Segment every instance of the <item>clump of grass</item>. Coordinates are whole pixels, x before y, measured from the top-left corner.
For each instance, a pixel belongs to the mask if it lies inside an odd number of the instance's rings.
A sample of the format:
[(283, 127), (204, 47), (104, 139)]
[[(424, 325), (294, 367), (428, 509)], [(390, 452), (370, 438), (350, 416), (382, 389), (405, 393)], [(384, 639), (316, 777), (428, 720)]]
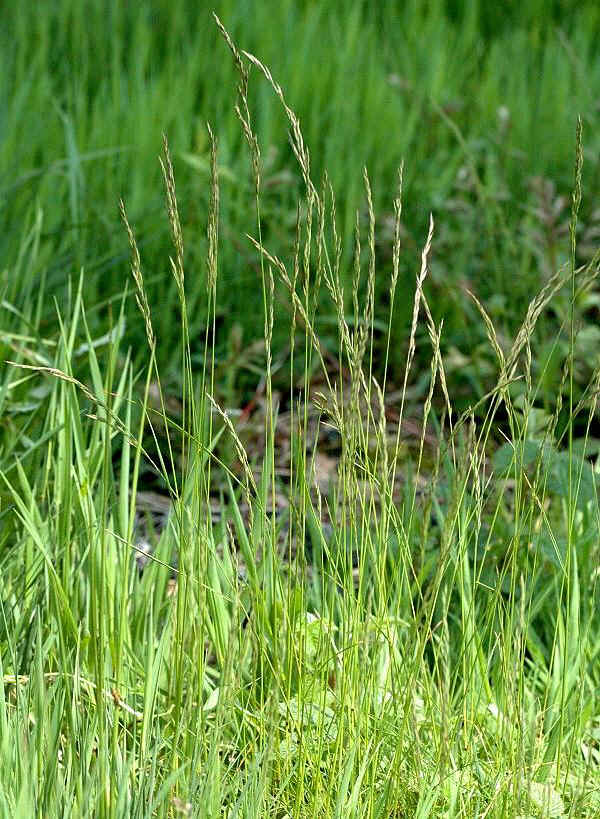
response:
[[(586, 456), (596, 405), (598, 370), (578, 404), (574, 393), (575, 298), (598, 274), (598, 256), (578, 271), (573, 246), (581, 193), (582, 134), (578, 129), (569, 270), (558, 270), (527, 308), (521, 327), (507, 347), (480, 301), (475, 298), (497, 365), (496, 387), (460, 415), (453, 410), (441, 348), (442, 326), (435, 323), (425, 290), (435, 232), (431, 218), (413, 293), (397, 292), (401, 252), (400, 195), (394, 205), (392, 295), (385, 347), (389, 350), (397, 298), (413, 301), (403, 387), (395, 401), (373, 372), (377, 266), (375, 213), (369, 175), (363, 172), (368, 242), (363, 249), (360, 213), (356, 217), (351, 298), (344, 292), (342, 243), (332, 182), (314, 183), (299, 120), (267, 66), (239, 48), (219, 22), (240, 74), (238, 115), (252, 155), (257, 235), (247, 237), (258, 256), (264, 315), (266, 402), (262, 458), (251, 459), (230, 416), (215, 398), (215, 330), (219, 281), (219, 182), (217, 142), (211, 134), (211, 189), (207, 231), (207, 298), (211, 324), (204, 337), (204, 369), (199, 379), (193, 371), (183, 237), (173, 166), (165, 139), (162, 164), (174, 256), (170, 264), (179, 299), (182, 408), (178, 422), (169, 416), (157, 361), (158, 334), (133, 230), (120, 203), (132, 257), (132, 272), (149, 348), (145, 373), (136, 373), (117, 333), (93, 340), (88, 329), (81, 282), (49, 356), (22, 345), (6, 372), (5, 392), (25, 391), (33, 378), (47, 390), (37, 442), (23, 433), (0, 474), (12, 516), (5, 547), (1, 609), (0, 796), (6, 815), (189, 816), (594, 816), (598, 813), (597, 578), (599, 512), (594, 465)], [(250, 113), (248, 63), (257, 67), (283, 106), (304, 185), (289, 259), (271, 249), (262, 233), (260, 152)], [(567, 285), (572, 306), (566, 358), (553, 417), (541, 419), (532, 367), (534, 328), (557, 293)], [(276, 475), (278, 409), (272, 382), (274, 327), (282, 318), (274, 294), (282, 285), (290, 304), (289, 348), (302, 354), (290, 358), (291, 457), (286, 483)], [(135, 568), (138, 475), (143, 462), (159, 472), (170, 495), (171, 510), (141, 574)], [(416, 459), (403, 450), (403, 419), (423, 319), (431, 363)], [(342, 443), (337, 475), (327, 491), (314, 481), (321, 426), (334, 427)], [(316, 330), (323, 289), (337, 320), (335, 367)], [(493, 434), (502, 413), (508, 441), (494, 453)], [(573, 418), (587, 412), (585, 437), (575, 439)], [(159, 455), (152, 463), (144, 445), (147, 428)], [(437, 445), (427, 462), (428, 428), (437, 429)], [(224, 463), (222, 444), (228, 438), (236, 457)], [(566, 423), (560, 401), (565, 386), (570, 396)], [(148, 403), (152, 386), (159, 395), (157, 411)], [(87, 369), (88, 385), (73, 372)]]

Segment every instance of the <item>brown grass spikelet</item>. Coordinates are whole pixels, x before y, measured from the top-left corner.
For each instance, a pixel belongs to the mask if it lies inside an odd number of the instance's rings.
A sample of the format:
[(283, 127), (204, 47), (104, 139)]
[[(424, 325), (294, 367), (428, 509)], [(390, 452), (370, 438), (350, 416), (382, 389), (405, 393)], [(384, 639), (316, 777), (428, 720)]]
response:
[(403, 393), (405, 393), (407, 384), (408, 376), (416, 350), (416, 332), (418, 321), (418, 317), (424, 283), (428, 269), (428, 259), (432, 243), (434, 228), (434, 224), (433, 215), (430, 215), (429, 227), (427, 239), (421, 255), (421, 266), (416, 285), (410, 334), (403, 388)]
[(301, 131), (299, 119), (286, 101), (282, 88), (274, 79), (270, 71), (257, 57), (246, 51), (242, 51), (245, 57), (261, 71), (273, 89), (282, 104), (291, 126), (291, 142), (293, 151), (301, 168), (304, 181), (309, 196), (319, 197), (310, 177), (310, 159), (309, 152), (304, 142), (303, 136)]
[(366, 167), (363, 169), (363, 176), (367, 200), (367, 208), (369, 224), (368, 244), (369, 252), (369, 263), (367, 283), (367, 301), (365, 311), (363, 329), (364, 345), (366, 345), (367, 336), (370, 329), (372, 335), (373, 330), (375, 291), (376, 262), (375, 249), (375, 216), (370, 183)]
[(392, 255), (392, 268), (391, 291), (394, 295), (396, 287), (399, 273), (401, 242), (401, 224), (404, 163), (402, 162), (398, 171), (398, 195), (394, 200), (394, 233)]
[(218, 254), (218, 231), (219, 209), (219, 192), (217, 158), (217, 141), (208, 122), (207, 127), (211, 145), (211, 196), (209, 206), (209, 212), (207, 233), (208, 243), (207, 266), (207, 281), (209, 292), (215, 292), (217, 280)]
[(493, 323), (489, 315), (475, 294), (471, 291), (467, 290), (467, 295), (472, 299), (480, 314), (485, 324), (488, 339), (496, 355), (500, 368), (501, 373), (504, 369), (505, 365), (505, 357), (499, 343)]
[(177, 202), (173, 167), (170, 154), (167, 137), (163, 133), (163, 151), (164, 157), (159, 158), (165, 185), (168, 220), (171, 228), (172, 240), (176, 256), (175, 260), (171, 259), (173, 274), (181, 297), (184, 291), (184, 272), (183, 257), (184, 253), (183, 238)]
[(249, 72), (242, 58), (242, 53), (239, 51), (225, 27), (217, 15), (213, 12), (214, 19), (233, 56), (240, 76), (240, 80), (237, 88), (239, 101), (235, 106), (235, 111), (242, 127), (243, 132), (250, 149), (257, 195), (260, 189), (260, 149), (258, 140), (252, 128), (251, 118), (248, 103), (248, 88)]
[(436, 373), (439, 379), (446, 406), (450, 431), (452, 434), (452, 408), (445, 376), (445, 372), (443, 358), (440, 347), (443, 324), (443, 319), (441, 322), (439, 328), (436, 328), (429, 305), (428, 300), (423, 292), (422, 299), (427, 321), (428, 331), (432, 345), (433, 354), (437, 361), (437, 365)]
[(127, 232), (131, 253), (131, 270), (136, 287), (136, 301), (144, 319), (147, 339), (151, 350), (155, 348), (155, 338), (151, 320), (150, 307), (144, 285), (139, 251), (137, 245), (134, 233), (128, 221), (123, 200), (119, 200), (119, 206), (121, 217)]

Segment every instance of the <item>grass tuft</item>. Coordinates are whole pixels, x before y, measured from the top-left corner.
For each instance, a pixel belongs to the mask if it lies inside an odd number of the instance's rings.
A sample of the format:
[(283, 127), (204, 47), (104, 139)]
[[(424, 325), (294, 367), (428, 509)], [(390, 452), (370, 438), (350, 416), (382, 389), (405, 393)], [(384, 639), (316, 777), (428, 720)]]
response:
[[(0, 399), (11, 407), (0, 460), (3, 588), (0, 609), (0, 807), (9, 816), (235, 816), (414, 817), (598, 816), (598, 661), (598, 442), (593, 438), (600, 368), (584, 383), (578, 368), (577, 303), (598, 275), (598, 254), (578, 265), (577, 226), (582, 204), (582, 123), (577, 124), (569, 261), (547, 278), (512, 335), (496, 326), (483, 298), (471, 292), (495, 374), (467, 407), (454, 405), (441, 320), (433, 312), (434, 219), (430, 216), (413, 289), (401, 279), (403, 167), (393, 208), (388, 314), (380, 315), (380, 228), (370, 174), (363, 172), (364, 203), (353, 216), (354, 233), (340, 228), (333, 178), (316, 183), (299, 119), (267, 65), (240, 47), (215, 15), (238, 74), (237, 118), (251, 158), (255, 226), (246, 233), (262, 308), (257, 425), (225, 405), (219, 396), (217, 335), (227, 229), (216, 135), (209, 125), (203, 332), (195, 333), (196, 280), (175, 180), (175, 169), (166, 137), (161, 158), (178, 323), (167, 339), (180, 363), (175, 391), (159, 364), (163, 302), (155, 301), (142, 267), (146, 255), (120, 202), (137, 302), (149, 349), (134, 359), (122, 341), (126, 296), (115, 317), (110, 303), (102, 336), (91, 337), (82, 279), (59, 312), (57, 337), (44, 340), (33, 296), (24, 312), (9, 311), (7, 337), (15, 354), (3, 373)], [(249, 83), (253, 65), (283, 110), (302, 183), (294, 203), (294, 244), (280, 247), (267, 214), (268, 182)], [(400, 380), (390, 376), (398, 302), (412, 302)], [(566, 296), (567, 302), (545, 358), (537, 350), (537, 328)], [(74, 209), (78, 209), (78, 154), (72, 145), (69, 181)], [(479, 178), (475, 191), (482, 209), (490, 192)], [(36, 231), (23, 239), (23, 256), (36, 240)], [(552, 407), (546, 401), (553, 357)], [(429, 369), (415, 377), (427, 349)], [(324, 338), (323, 315), (335, 318)]]

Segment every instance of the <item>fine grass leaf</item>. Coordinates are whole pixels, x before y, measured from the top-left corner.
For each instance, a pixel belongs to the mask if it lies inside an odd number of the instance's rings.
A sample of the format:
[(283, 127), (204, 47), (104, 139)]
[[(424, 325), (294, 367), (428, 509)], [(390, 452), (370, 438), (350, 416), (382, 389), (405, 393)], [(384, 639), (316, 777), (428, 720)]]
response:
[(33, 500), (33, 496), (24, 471), (20, 463), (17, 468), (22, 486), (26, 488), (30, 499), (30, 509), (26, 506), (20, 494), (8, 481), (5, 476), (3, 476), (9, 490), (12, 494), (17, 510), (16, 514), (29, 534), (44, 559), (56, 598), (57, 612), (62, 626), (66, 626), (75, 645), (78, 639), (78, 631), (73, 613), (69, 604), (69, 599), (54, 567), (54, 561), (51, 557), (45, 542), (45, 535), (47, 538), (47, 528), (41, 525), (42, 518)]
[(337, 819), (343, 819), (348, 816), (347, 810), (348, 806), (348, 788), (354, 769), (355, 760), (358, 747), (355, 742), (348, 754), (345, 762), (340, 781), (339, 781), (336, 801), (334, 815)]
[(224, 574), (220, 563), (212, 547), (208, 557), (208, 570), (206, 594), (210, 617), (206, 619), (210, 636), (214, 646), (219, 667), (223, 668), (225, 664), (230, 624), (230, 618), (225, 601), (226, 594), (223, 590), (220, 577)]

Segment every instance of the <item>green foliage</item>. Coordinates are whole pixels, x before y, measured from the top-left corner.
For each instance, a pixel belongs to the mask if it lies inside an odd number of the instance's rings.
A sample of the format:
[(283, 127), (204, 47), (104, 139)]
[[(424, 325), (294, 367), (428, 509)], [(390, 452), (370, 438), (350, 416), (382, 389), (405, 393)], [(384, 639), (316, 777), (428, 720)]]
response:
[[(582, 203), (583, 121), (577, 125), (571, 210), (547, 181), (533, 182), (525, 210), (514, 216), (522, 161), (550, 162), (537, 148), (543, 131), (529, 131), (532, 70), (542, 59), (550, 80), (538, 77), (539, 119), (582, 94), (572, 76), (555, 75), (572, 41), (590, 65), (595, 8), (582, 3), (556, 42), (549, 20), (526, 31), (541, 5), (510, 6), (511, 27), (498, 31), (489, 4), (347, 4), (343, 24), (317, 2), (219, 9), (228, 29), (207, 22), (190, 3), (117, 6), (63, 2), (48, 4), (30, 19), (15, 5), (4, 55), (19, 93), (1, 103), (31, 120), (48, 111), (45, 141), (10, 122), (2, 147), (38, 170), (8, 183), (2, 242), (8, 268), (3, 282), (0, 456), (0, 810), (6, 816), (362, 816), (598, 816), (599, 503), (596, 482), (600, 446), (595, 436), (600, 365), (588, 355), (595, 339), (577, 326), (592, 308), (600, 261)], [(516, 124), (531, 155), (516, 162), (488, 132), (483, 108), (497, 103), (518, 58), (526, 69)], [(382, 204), (396, 149), (388, 135), (401, 108), (407, 162), (388, 224)], [(254, 446), (245, 418), (222, 406), (240, 394), (241, 370), (260, 376)], [(161, 218), (150, 156), (158, 147), (157, 123), (175, 131), (176, 170), (165, 138), (160, 159), (167, 215)], [(556, 169), (574, 151), (567, 107), (554, 127)], [(486, 90), (472, 111), (453, 111), (446, 93), (477, 85)], [(430, 197), (440, 208), (439, 245), (420, 208)], [(214, 107), (215, 136), (195, 122), (196, 106)], [(403, 249), (419, 228), (420, 265), (409, 265)], [(470, 306), (450, 290), (458, 275), (469, 278)], [(290, 148), (270, 156), (266, 147), (289, 128)], [(440, 290), (444, 267), (460, 257), (465, 265)], [(231, 278), (245, 266), (252, 269), (252, 292)], [(222, 88), (237, 84), (239, 123)], [(260, 325), (261, 341), (249, 351), (242, 347)], [(393, 58), (402, 68), (391, 84), (385, 77)], [(328, 435), (336, 441), (335, 459), (322, 452)], [(262, 60), (237, 50), (245, 37)], [(331, 159), (331, 185), (317, 182)], [(126, 245), (133, 279), (124, 285)], [(518, 260), (523, 280), (503, 265)], [(351, 179), (366, 157), (370, 172)], [(577, 251), (579, 235), (588, 242), (588, 255)], [(446, 312), (446, 342), (436, 312)], [(345, 78), (323, 75), (325, 63)], [(22, 43), (37, 44), (25, 61)], [(345, 111), (348, 129), (333, 128)]]
[[(459, 349), (468, 362), (456, 376), (456, 397), (494, 381), (481, 357), (483, 339), (463, 293), (466, 286), (490, 305), (501, 332), (513, 333), (524, 301), (541, 285), (540, 253), (548, 258), (552, 273), (564, 258), (547, 221), (549, 212), (530, 180), (550, 178), (564, 196), (570, 183), (572, 125), (578, 112), (584, 114), (590, 180), (598, 175), (599, 18), (596, 2), (579, 3), (573, 11), (532, 1), (499, 7), (485, 2), (447, 3), (429, 3), (280, 3), (276, 5), (221, 2), (217, 11), (241, 47), (260, 56), (284, 88), (299, 117), (311, 153), (313, 178), (318, 182), (326, 168), (336, 189), (344, 252), (342, 279), (347, 299), (351, 289), (351, 239), (361, 198), (361, 167), (368, 167), (382, 242), (378, 247), (379, 268), (387, 273), (386, 228), (393, 221), (392, 198), (397, 166), (406, 157), (400, 286), (406, 292), (429, 210), (435, 213), (438, 231), (432, 274), (434, 316), (445, 320), (443, 350)], [(218, 130), (222, 215), (228, 241), (221, 243), (222, 283), (218, 293), (217, 361), (225, 360), (232, 323), (241, 324), (245, 345), (261, 337), (261, 297), (255, 286), (254, 252), (244, 237), (253, 203), (251, 172), (232, 103), (236, 71), (207, 9), (190, 2), (121, 4), (61, 2), (46, 3), (32, 15), (27, 5), (15, 3), (4, 17), (0, 47), (0, 164), (3, 168), (0, 252), (10, 263), (4, 278), (4, 297), (16, 308), (28, 303), (16, 263), (23, 224), (41, 219), (32, 283), (45, 279), (50, 294), (63, 298), (65, 282), (85, 267), (87, 300), (95, 309), (89, 320), (104, 322), (107, 300), (122, 293), (126, 248), (116, 204), (121, 197), (126, 201), (145, 260), (149, 301), (160, 306), (155, 318), (161, 369), (176, 379), (177, 363), (172, 356), (177, 295), (166, 265), (169, 238), (158, 190), (157, 148), (162, 131), (168, 134), (177, 167), (181, 216), (185, 228), (191, 339), (202, 338), (208, 321), (205, 305), (205, 221), (210, 154), (207, 120)], [(262, 233), (278, 256), (291, 251), (300, 178), (291, 149), (285, 143), (285, 121), (267, 85), (253, 70), (249, 88), (254, 127), (262, 147)], [(390, 378), (401, 380), (410, 310), (400, 299), (390, 347)], [(137, 363), (143, 339), (129, 299), (127, 332)], [(385, 275), (375, 289), (380, 313), (388, 299)], [(275, 322), (275, 350), (285, 345), (285, 322)], [(383, 368), (382, 334), (377, 333), (376, 368)], [(584, 203), (582, 226), (591, 227), (591, 209)], [(326, 333), (331, 314), (324, 308), (319, 329)], [(239, 385), (246, 390), (257, 380), (251, 372)], [(291, 308), (280, 290), (277, 302), (283, 312)], [(53, 319), (51, 300), (44, 303), (44, 319)], [(202, 346), (193, 341), (192, 354), (196, 361)], [(553, 332), (538, 331), (545, 341)]]

